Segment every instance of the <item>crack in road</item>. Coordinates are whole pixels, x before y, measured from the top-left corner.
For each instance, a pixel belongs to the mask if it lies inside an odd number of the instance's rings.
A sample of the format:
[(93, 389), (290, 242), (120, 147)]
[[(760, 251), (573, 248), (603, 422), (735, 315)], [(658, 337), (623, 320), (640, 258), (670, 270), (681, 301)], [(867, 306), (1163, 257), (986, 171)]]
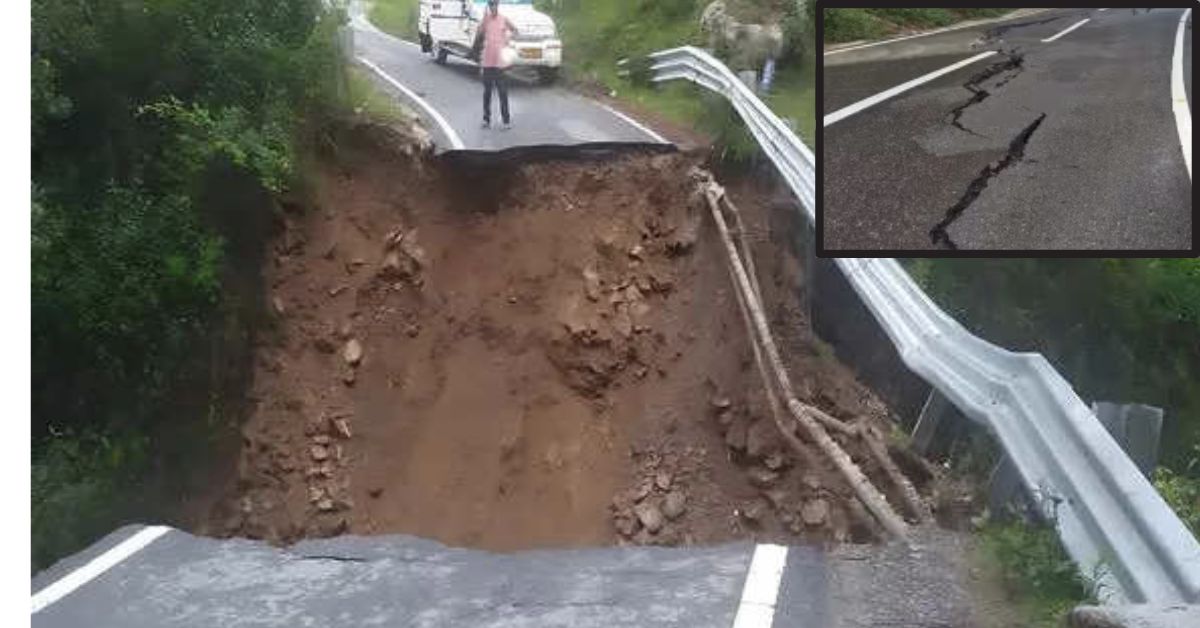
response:
[(962, 125), (960, 119), (966, 109), (985, 100), (991, 95), (991, 91), (980, 87), (979, 85), (1003, 72), (1011, 72), (991, 89), (995, 90), (1006, 84), (1023, 71), (1024, 55), (1015, 50), (999, 52), (1007, 57), (1004, 61), (997, 62), (977, 73), (964, 83), (963, 87), (972, 92), (972, 97), (949, 112), (950, 124), (963, 131), (978, 137), (984, 136)]
[(1008, 31), (1013, 29), (1043, 24), (1062, 19), (1068, 16), (1064, 15), (1012, 24), (1008, 24), (995, 27), (985, 32), (982, 43), (986, 43), (999, 38)]
[(987, 186), (990, 180), (1012, 165), (1023, 160), (1025, 148), (1033, 134), (1045, 119), (1047, 113), (1042, 113), (1011, 141), (1006, 155), (1000, 160), (989, 164), (982, 169), (957, 202), (947, 210), (944, 218), (929, 231), (934, 246), (957, 251), (957, 246), (952, 240), (946, 230), (980, 195)]

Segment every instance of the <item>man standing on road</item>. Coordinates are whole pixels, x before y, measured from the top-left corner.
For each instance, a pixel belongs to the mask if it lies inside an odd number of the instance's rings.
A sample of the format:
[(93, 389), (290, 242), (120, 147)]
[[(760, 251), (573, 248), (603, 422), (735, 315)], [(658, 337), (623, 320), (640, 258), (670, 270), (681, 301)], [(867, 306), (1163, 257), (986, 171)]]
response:
[(483, 104), (484, 108), (483, 121), (483, 128), (490, 128), (491, 116), (491, 98), (493, 87), (498, 93), (503, 129), (511, 128), (507, 87), (505, 83), (504, 70), (511, 60), (505, 59), (505, 52), (509, 45), (510, 34), (517, 35), (517, 29), (508, 18), (500, 14), (498, 8), (499, 0), (488, 0), (488, 6), (479, 28), (483, 42), (481, 70), (484, 85)]

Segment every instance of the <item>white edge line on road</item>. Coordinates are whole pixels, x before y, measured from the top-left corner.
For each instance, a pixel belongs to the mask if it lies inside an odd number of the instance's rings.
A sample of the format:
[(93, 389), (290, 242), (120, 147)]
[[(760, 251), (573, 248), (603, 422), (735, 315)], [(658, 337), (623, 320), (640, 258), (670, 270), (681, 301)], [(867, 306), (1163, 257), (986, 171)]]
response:
[(1048, 38), (1040, 40), (1044, 43), (1052, 42), (1062, 37), (1090, 21), (1090, 18), (1086, 18), (1068, 27), (1064, 30)]
[(598, 105), (613, 115), (619, 118), (648, 136), (658, 143), (667, 144), (671, 143), (662, 136), (634, 119), (602, 102), (596, 101)]
[(1190, 8), (1185, 10), (1179, 21), (1176, 33), (1171, 74), (1172, 107), (1175, 117), (1182, 151), (1189, 178), (1191, 180), (1192, 126), (1190, 108), (1187, 97), (1183, 76), (1183, 52), (1186, 22), (1191, 12)]
[(147, 526), (128, 538), (62, 578), (40, 590), (32, 596), (32, 614), (36, 613), (67, 595), (145, 547), (172, 529), (167, 526)]
[(1019, 16), (990, 21), (972, 21), (926, 32), (857, 45), (837, 49), (823, 53), (823, 57), (850, 51), (873, 47), (911, 39), (934, 35), (970, 27), (1026, 18), (1051, 9), (1041, 9)]
[(755, 547), (732, 628), (771, 628), (783, 573), (786, 566), (788, 549), (785, 545), (760, 544)]
[(357, 56), (358, 60), (399, 90), (409, 99), (419, 106), (439, 127), (445, 136), (449, 139), (452, 149), (458, 150), (465, 148), (463, 141), (444, 117), (426, 101), (411, 90), (389, 75), (371, 61), (362, 56)]
[(995, 51), (988, 51), (924, 75), (901, 84), (845, 107), (823, 117), (823, 126), (827, 126), (893, 97), (915, 87), (995, 54)]
[(1097, 9), (1097, 12), (1103, 12), (1109, 10), (1106, 8), (1101, 8)]

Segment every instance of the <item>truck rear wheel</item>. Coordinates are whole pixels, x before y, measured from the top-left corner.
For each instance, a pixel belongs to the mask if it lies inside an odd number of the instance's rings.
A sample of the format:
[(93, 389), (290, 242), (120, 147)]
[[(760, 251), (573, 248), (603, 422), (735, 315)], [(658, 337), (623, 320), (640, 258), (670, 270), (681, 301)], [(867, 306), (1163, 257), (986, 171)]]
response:
[(446, 64), (449, 55), (449, 51), (440, 45), (435, 48), (435, 59), (438, 64)]

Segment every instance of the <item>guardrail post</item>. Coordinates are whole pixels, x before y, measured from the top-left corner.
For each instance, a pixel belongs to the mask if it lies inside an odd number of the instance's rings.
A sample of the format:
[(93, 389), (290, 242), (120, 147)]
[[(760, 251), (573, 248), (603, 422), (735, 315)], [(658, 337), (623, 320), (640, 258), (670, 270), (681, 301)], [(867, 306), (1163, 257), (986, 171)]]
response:
[(1094, 402), (1090, 405), (1092, 411), (1145, 476), (1150, 477), (1157, 463), (1163, 414), (1163, 410), (1157, 407), (1141, 404), (1120, 404), (1109, 402)]

